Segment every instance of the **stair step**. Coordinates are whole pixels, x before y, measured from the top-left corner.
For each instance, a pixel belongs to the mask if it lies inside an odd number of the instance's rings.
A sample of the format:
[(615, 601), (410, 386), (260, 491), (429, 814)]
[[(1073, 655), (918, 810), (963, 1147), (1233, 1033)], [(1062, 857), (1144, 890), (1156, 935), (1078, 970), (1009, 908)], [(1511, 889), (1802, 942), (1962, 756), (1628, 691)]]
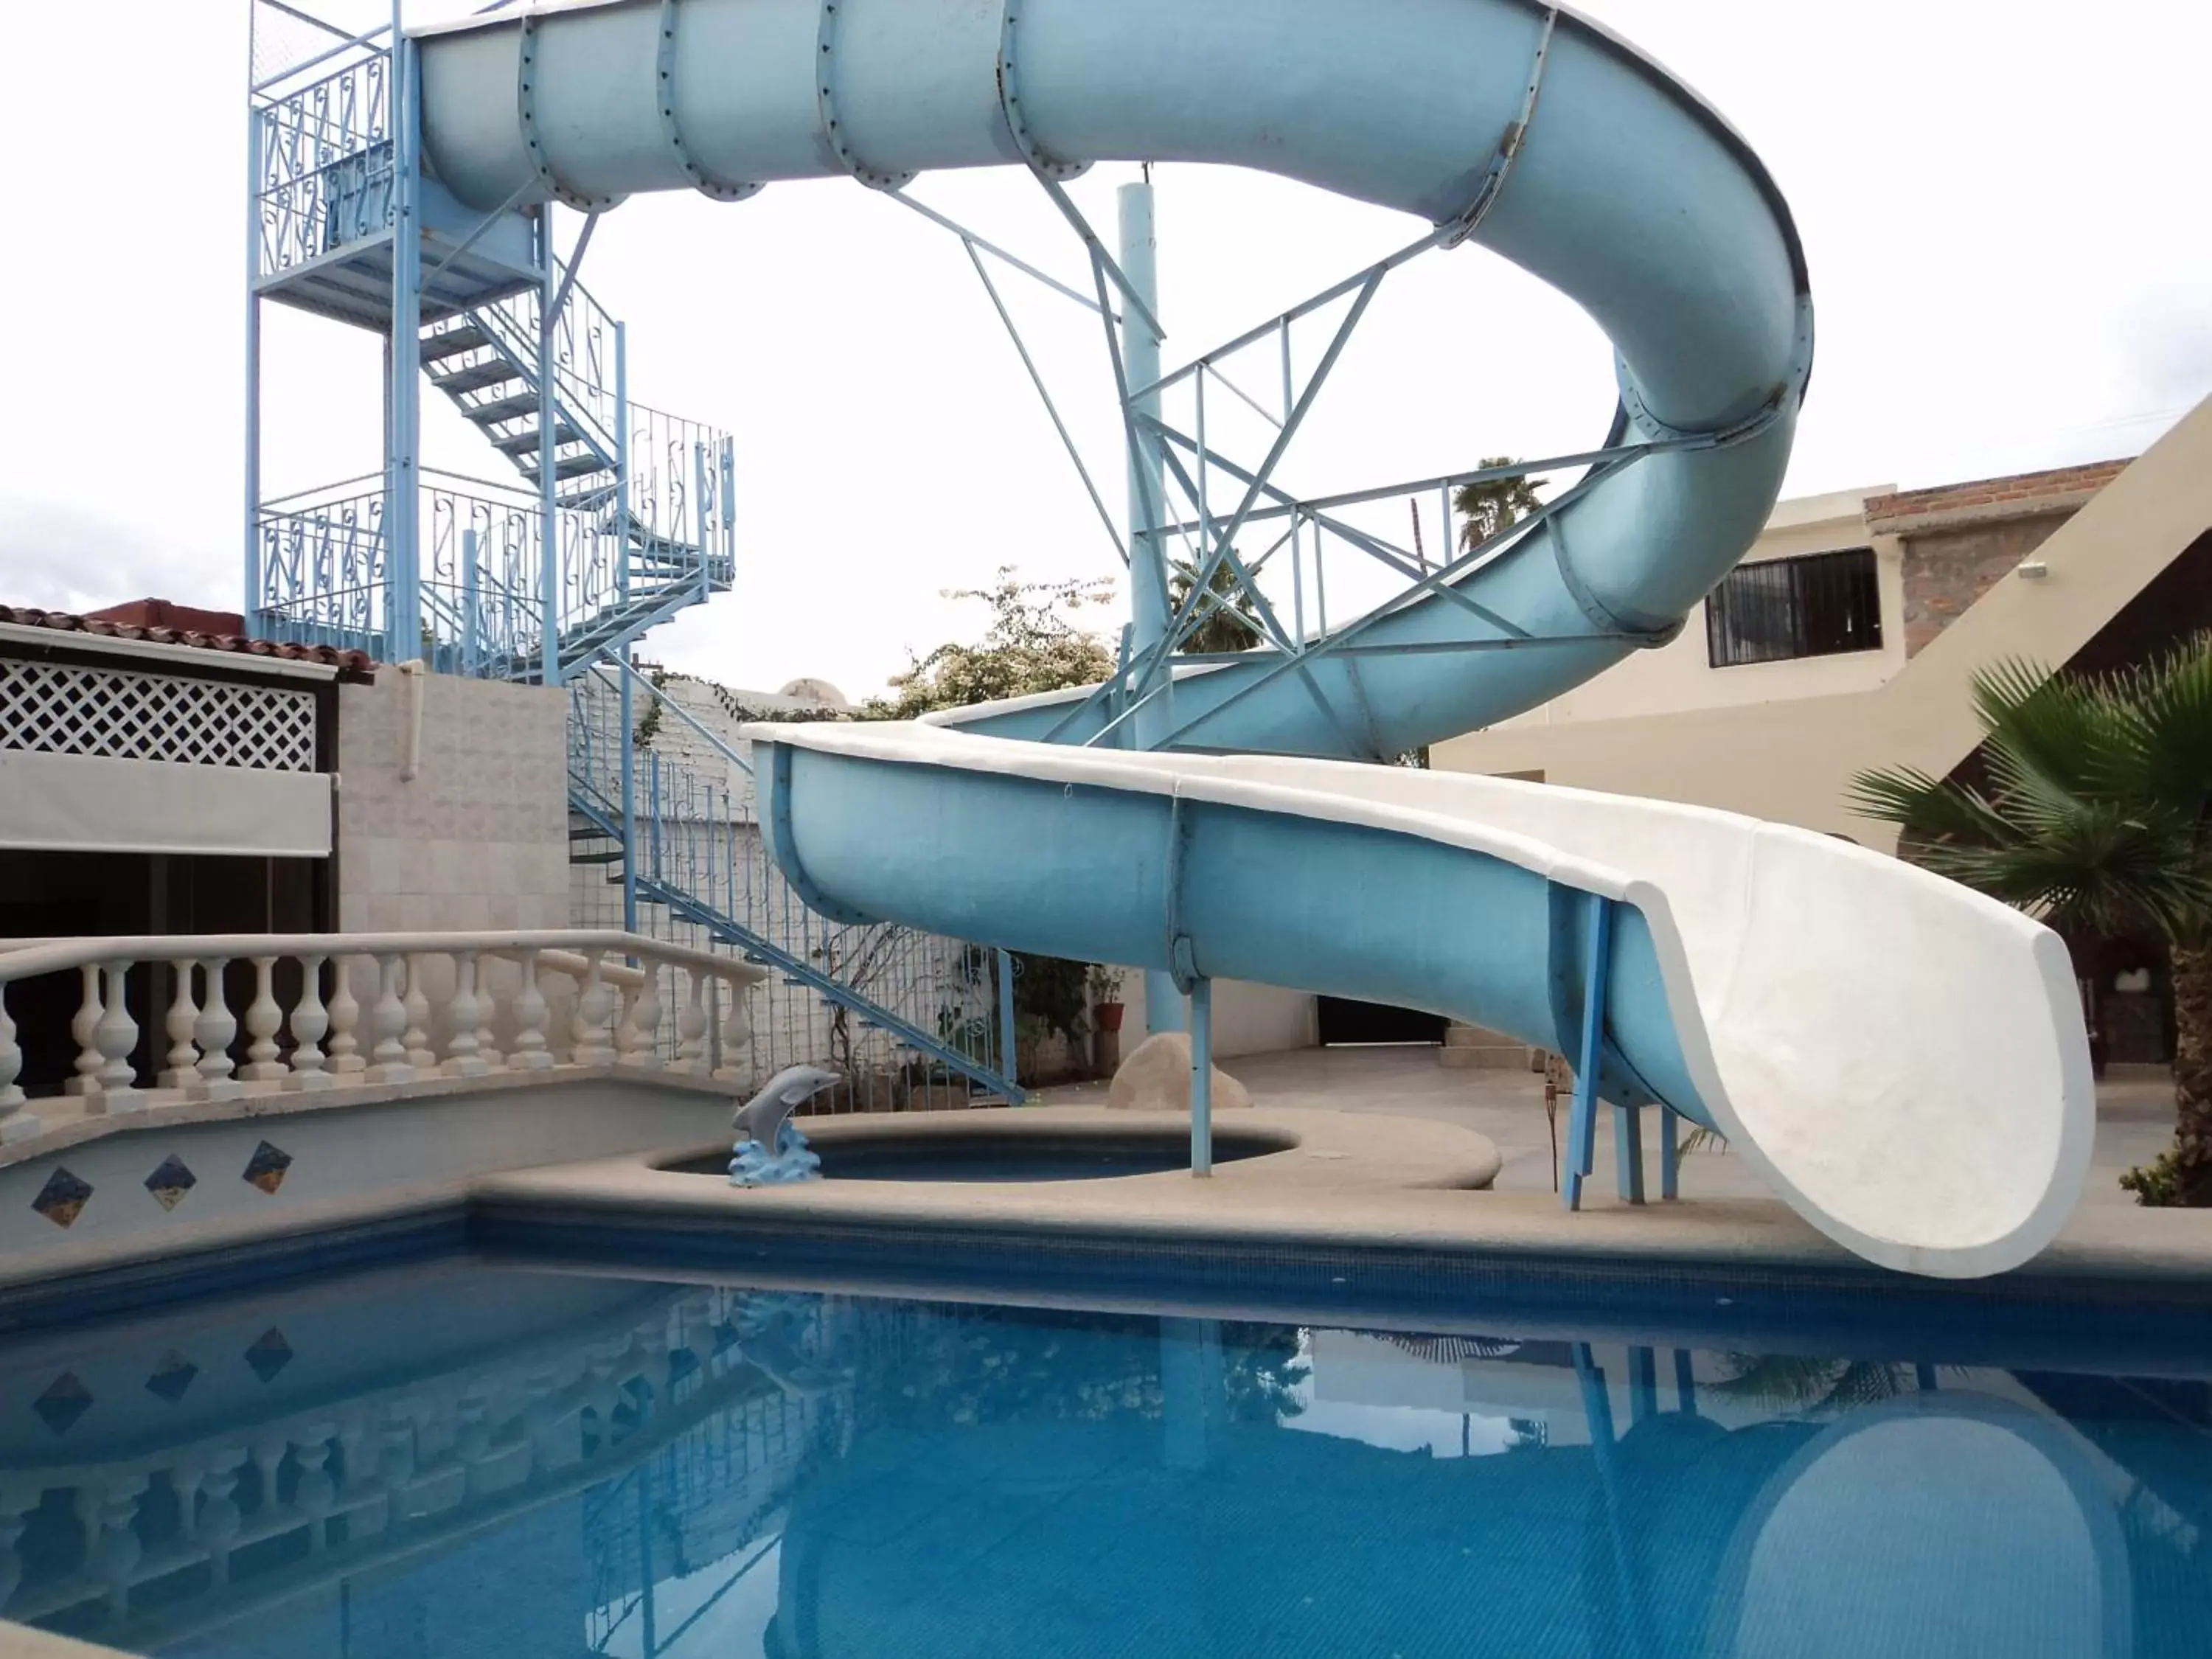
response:
[[(535, 428), (493, 441), (495, 448), (510, 456), (536, 455), (541, 448), (540, 434)], [(557, 422), (555, 429), (556, 447), (582, 442), (583, 435), (578, 429), (564, 422)], [(603, 465), (594, 455), (595, 465)]]
[(480, 426), (496, 423), (537, 413), (542, 405), (539, 395), (535, 390), (525, 390), (497, 399), (464, 406), (462, 411), (466, 418)]
[(438, 389), (451, 395), (480, 390), (511, 382), (520, 382), (525, 379), (514, 367), (503, 359), (495, 356), (485, 361), (443, 372), (432, 368), (429, 377)]
[(624, 855), (620, 848), (584, 853), (572, 851), (569, 860), (573, 864), (607, 864), (619, 862)]
[(427, 364), (480, 349), (493, 344), (492, 336), (472, 322), (426, 333), (422, 341), (422, 360)]
[[(595, 453), (587, 451), (580, 454), (556, 458), (555, 473), (556, 479), (566, 480), (593, 473), (611, 472), (612, 469)], [(519, 468), (533, 483), (538, 475), (536, 450), (534, 441), (527, 452), (516, 457)]]

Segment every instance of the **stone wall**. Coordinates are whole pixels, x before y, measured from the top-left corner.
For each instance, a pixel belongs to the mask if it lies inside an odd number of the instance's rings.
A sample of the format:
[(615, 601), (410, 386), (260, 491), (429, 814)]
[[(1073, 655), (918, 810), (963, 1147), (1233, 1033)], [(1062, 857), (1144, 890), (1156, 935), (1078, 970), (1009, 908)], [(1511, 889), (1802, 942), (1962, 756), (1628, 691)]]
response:
[(422, 718), (418, 771), (405, 779), (410, 719), (407, 676), (385, 667), (372, 684), (339, 687), (337, 833), (338, 927), (344, 931), (560, 927), (570, 925), (566, 793), (566, 699), (562, 691), (432, 674), (422, 677)]

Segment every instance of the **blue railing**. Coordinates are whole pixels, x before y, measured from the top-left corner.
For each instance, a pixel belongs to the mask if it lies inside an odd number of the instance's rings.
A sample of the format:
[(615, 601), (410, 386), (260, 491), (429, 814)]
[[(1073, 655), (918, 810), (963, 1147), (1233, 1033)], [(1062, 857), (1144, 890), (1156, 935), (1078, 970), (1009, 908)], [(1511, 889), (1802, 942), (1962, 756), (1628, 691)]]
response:
[(690, 736), (691, 758), (680, 759), (634, 741), (629, 745), (631, 878), (640, 897), (701, 927), (710, 941), (780, 970), (781, 991), (802, 994), (781, 1003), (766, 1031), (755, 1021), (756, 1065), (765, 1073), (794, 1062), (828, 1063), (859, 1083), (896, 1072), (910, 1085), (968, 1080), (1018, 1102), (998, 989), (1006, 958), (980, 946), (890, 924), (841, 925), (810, 909), (782, 876), (761, 838), (749, 757), (708, 730), (633, 670), (617, 664), (600, 665), (571, 682), (569, 755), (571, 811), (611, 844), (626, 842), (620, 675), (633, 676), (633, 717), (659, 701), (664, 722), (672, 717)]

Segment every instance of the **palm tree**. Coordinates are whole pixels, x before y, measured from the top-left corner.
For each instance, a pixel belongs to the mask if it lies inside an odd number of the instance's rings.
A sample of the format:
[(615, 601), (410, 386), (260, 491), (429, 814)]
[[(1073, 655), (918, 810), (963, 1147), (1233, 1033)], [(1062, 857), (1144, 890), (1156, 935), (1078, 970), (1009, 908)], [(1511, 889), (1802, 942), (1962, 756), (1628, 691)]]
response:
[[(1189, 653), (1230, 653), (1248, 650), (1260, 643), (1261, 636), (1254, 606), (1224, 559), (1215, 569), (1207, 588), (1212, 600), (1179, 647)], [(1197, 566), (1187, 558), (1171, 561), (1168, 598), (1172, 610), (1180, 611), (1197, 582)]]
[(2031, 664), (2006, 662), (1976, 676), (1972, 696), (1984, 736), (1978, 757), (1985, 781), (1936, 779), (1910, 767), (1868, 771), (1856, 778), (1850, 797), (1856, 811), (1901, 826), (1905, 856), (2039, 916), (2070, 939), (2148, 927), (2159, 931), (2170, 949), (2176, 1028), (2176, 1141), (2157, 1162), (2121, 1178), (2142, 1204), (2212, 1205), (2212, 635), (2203, 635), (2151, 665), (2098, 677), (2054, 676)]
[[(1547, 480), (1519, 477), (1465, 483), (1454, 493), (1453, 506), (1463, 520), (1459, 538), (1461, 550), (1470, 552), (1542, 505), (1537, 490)], [(1485, 471), (1517, 465), (1513, 457), (1498, 456), (1482, 459), (1478, 466)]]

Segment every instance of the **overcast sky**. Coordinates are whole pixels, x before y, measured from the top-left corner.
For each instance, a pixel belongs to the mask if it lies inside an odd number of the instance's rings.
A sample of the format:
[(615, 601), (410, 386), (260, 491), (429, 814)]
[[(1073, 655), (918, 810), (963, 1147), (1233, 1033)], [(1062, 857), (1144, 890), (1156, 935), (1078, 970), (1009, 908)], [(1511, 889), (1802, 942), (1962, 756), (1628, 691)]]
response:
[[(1881, 483), (1917, 485), (2137, 452), (2212, 387), (2212, 214), (2206, 213), (2203, 66), (2212, 60), (2212, 6), (2201, 0), (2112, 0), (2091, 12), (2036, 0), (1589, 0), (1586, 8), (1705, 92), (1768, 161), (1802, 228), (1819, 312), (1820, 362), (1789, 484), (1793, 495)], [(735, 207), (678, 196), (637, 200), (607, 219), (587, 258), (586, 282), (629, 327), (633, 396), (734, 433), (740, 497), (738, 589), (652, 636), (649, 654), (736, 684), (769, 688), (807, 673), (866, 696), (916, 650), (979, 626), (978, 614), (938, 597), (1012, 562), (1036, 577), (1115, 574), (1118, 564), (957, 240), (858, 185), (778, 185)], [(9, 394), (0, 404), (0, 601), (82, 608), (148, 593), (233, 609), (240, 604), (244, 240), (243, 0), (12, 6), (0, 100), (11, 201), (0, 272)], [(1462, 468), (1484, 454), (1568, 451), (1601, 436), (1613, 398), (1605, 342), (1576, 308), (1478, 249), (1424, 259), (1389, 282), (1284, 476), (1299, 488), (1352, 487)], [(1175, 166), (1158, 169), (1163, 313), (1173, 364), (1408, 240), (1411, 222), (1259, 176)], [(374, 469), (380, 407), (374, 338), (270, 308), (265, 481), (272, 495)], [(1099, 332), (1091, 315), (1011, 275), (1004, 285), (1115, 510), (1121, 476)], [(1026, 177), (1008, 171), (921, 179), (914, 192), (1073, 279), (1083, 275), (1076, 244)], [(496, 477), (499, 458), (428, 398), (432, 461)], [(1073, 188), (1110, 237), (1113, 187), (1134, 170), (1102, 166)], [(1333, 613), (1358, 591), (1332, 567)]]

